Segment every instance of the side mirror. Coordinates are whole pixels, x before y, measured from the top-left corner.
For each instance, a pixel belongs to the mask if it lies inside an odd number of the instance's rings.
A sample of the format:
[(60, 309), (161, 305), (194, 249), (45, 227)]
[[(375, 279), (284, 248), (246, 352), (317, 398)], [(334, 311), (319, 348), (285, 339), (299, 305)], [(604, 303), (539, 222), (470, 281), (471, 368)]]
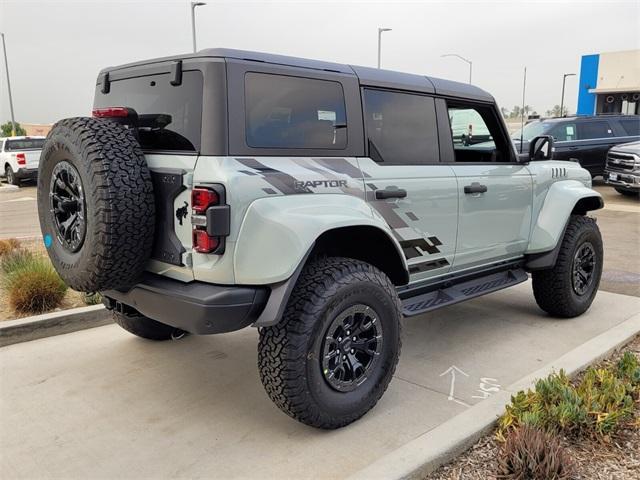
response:
[(538, 160), (550, 160), (553, 156), (553, 137), (549, 135), (542, 135), (534, 138), (530, 141), (529, 148), (529, 160), (533, 161)]

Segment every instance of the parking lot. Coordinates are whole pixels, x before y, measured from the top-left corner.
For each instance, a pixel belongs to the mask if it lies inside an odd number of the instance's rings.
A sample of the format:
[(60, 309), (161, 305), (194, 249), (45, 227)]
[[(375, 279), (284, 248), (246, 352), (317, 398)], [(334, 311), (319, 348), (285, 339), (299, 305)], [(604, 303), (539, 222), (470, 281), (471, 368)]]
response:
[[(156, 343), (140, 340), (112, 325), (0, 348), (1, 406), (0, 475), (5, 478), (63, 477), (67, 478), (162, 477), (277, 478), (345, 477), (449, 419), (597, 335), (640, 313), (640, 260), (637, 246), (640, 235), (640, 206), (637, 200), (623, 197), (603, 185), (598, 185), (608, 206), (596, 214), (605, 239), (606, 255), (602, 288), (588, 314), (569, 320), (552, 320), (536, 307), (529, 283), (405, 321), (403, 354), (393, 383), (376, 408), (358, 422), (338, 431), (321, 431), (306, 427), (285, 416), (269, 401), (260, 384), (256, 366), (257, 332), (251, 328), (223, 336), (188, 337), (178, 342)], [(28, 187), (0, 196), (0, 213), (15, 220), (13, 225), (2, 224), (1, 237), (36, 235), (35, 188)]]

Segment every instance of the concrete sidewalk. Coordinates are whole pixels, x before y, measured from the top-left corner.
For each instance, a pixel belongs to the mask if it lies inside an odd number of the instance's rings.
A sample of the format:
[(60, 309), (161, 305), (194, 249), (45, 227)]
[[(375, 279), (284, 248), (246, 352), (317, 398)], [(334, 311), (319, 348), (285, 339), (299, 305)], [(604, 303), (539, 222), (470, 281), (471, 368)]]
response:
[(256, 330), (249, 329), (226, 335), (187, 338), (178, 342), (156, 343), (141, 340), (112, 325), (0, 348), (0, 474), (1, 478), (198, 477), (227, 478), (344, 478), (437, 426), (572, 349), (640, 312), (640, 298), (600, 292), (590, 312), (573, 320), (551, 320), (536, 308), (528, 282), (512, 289), (405, 321), (404, 349), (395, 380), (377, 407), (357, 423), (338, 431), (320, 431), (302, 425), (282, 414), (268, 399), (259, 382), (256, 365)]

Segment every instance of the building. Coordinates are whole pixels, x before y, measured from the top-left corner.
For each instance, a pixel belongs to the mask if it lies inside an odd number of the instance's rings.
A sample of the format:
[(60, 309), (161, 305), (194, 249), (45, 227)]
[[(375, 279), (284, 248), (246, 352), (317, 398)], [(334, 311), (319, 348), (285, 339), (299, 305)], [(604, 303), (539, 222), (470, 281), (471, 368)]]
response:
[(613, 113), (640, 114), (640, 49), (634, 50), (602, 53), (582, 56), (579, 81), (577, 114), (582, 115)]
[(41, 124), (21, 123), (20, 125), (26, 132), (26, 136), (46, 136), (51, 129), (53, 124)]

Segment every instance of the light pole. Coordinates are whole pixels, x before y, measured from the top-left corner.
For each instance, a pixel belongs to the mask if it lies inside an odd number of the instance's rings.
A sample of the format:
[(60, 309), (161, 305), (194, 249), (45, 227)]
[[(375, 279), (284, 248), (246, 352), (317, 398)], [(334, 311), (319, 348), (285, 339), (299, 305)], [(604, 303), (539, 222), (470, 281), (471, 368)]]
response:
[(393, 29), (389, 28), (380, 28), (379, 26), (378, 31), (378, 51), (377, 64), (377, 68), (380, 69), (381, 67), (381, 41), (382, 33), (387, 31), (391, 31)]
[(196, 36), (195, 15), (195, 8), (199, 6), (203, 6), (207, 4), (205, 2), (191, 1), (191, 13), (192, 29), (193, 51), (195, 54), (197, 50), (196, 45)]
[(452, 53), (454, 54), (445, 54), (440, 56), (443, 57), (455, 57), (460, 59), (465, 62), (469, 65), (469, 84), (473, 83), (472, 82), (472, 61), (465, 58), (458, 54)]
[(569, 76), (574, 76), (577, 74), (573, 73), (567, 73), (563, 75), (562, 93), (561, 96), (560, 113), (560, 117), (563, 117), (564, 99), (566, 78)]
[(10, 110), (12, 127), (12, 136), (15, 136), (17, 131), (12, 100), (12, 96), (10, 82), (10, 78), (8, 64), (6, 49), (6, 43), (4, 33), (0, 32), (0, 36), (2, 37), (3, 48), (6, 73), (8, 90), (8, 94)]

